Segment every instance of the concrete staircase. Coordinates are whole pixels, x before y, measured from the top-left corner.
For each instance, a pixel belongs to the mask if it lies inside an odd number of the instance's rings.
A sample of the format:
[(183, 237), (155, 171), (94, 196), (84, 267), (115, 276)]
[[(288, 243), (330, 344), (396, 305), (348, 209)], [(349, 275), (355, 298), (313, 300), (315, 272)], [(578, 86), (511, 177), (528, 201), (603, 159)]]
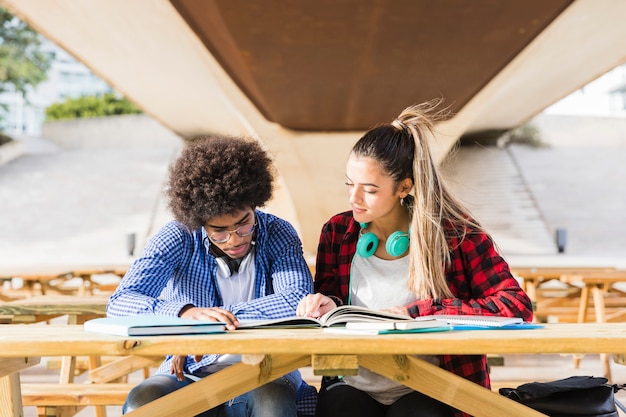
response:
[(466, 146), (459, 148), (450, 155), (443, 164), (443, 169), (447, 176), (452, 190), (468, 208), (475, 217), (489, 232), (504, 255), (552, 255), (558, 253), (554, 237), (554, 231), (550, 230), (518, 166), (512, 153), (506, 148), (492, 147)]

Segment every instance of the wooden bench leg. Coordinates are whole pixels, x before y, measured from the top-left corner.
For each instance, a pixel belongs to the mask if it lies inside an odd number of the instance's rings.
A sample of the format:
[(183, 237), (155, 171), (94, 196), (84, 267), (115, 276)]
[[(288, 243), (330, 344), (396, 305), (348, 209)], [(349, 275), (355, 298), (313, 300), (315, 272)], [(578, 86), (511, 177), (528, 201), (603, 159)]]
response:
[[(580, 300), (578, 315), (578, 322), (582, 323), (586, 321), (586, 316), (589, 304), (589, 289), (586, 285), (581, 289)], [(582, 355), (574, 355), (574, 368), (577, 369), (579, 368), (580, 362)]]
[[(2, 395), (0, 403), (0, 416), (23, 416), (23, 411), (22, 400), (20, 392), (20, 381), (19, 372), (14, 373), (0, 378), (0, 395)], [(4, 393), (8, 393), (6, 398), (4, 397)]]
[[(596, 286), (592, 289), (592, 293), (594, 302), (596, 318), (596, 322), (601, 323), (606, 322), (606, 317), (604, 297), (604, 292), (602, 288)], [(610, 365), (610, 358), (608, 354), (604, 353), (599, 355), (603, 364), (604, 371), (604, 375), (609, 381), (610, 384), (612, 380)]]
[[(89, 359), (89, 369), (92, 370), (97, 368), (101, 366), (102, 364), (101, 358), (98, 356), (90, 356)], [(96, 417), (106, 417), (106, 407), (104, 406), (95, 406), (94, 408)]]

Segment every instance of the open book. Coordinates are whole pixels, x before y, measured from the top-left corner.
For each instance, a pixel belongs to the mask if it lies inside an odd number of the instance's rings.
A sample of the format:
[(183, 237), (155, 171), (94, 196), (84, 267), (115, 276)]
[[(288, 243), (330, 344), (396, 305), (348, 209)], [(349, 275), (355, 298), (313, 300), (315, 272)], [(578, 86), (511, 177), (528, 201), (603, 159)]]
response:
[(380, 330), (405, 330), (423, 328), (445, 327), (449, 329), (449, 325), (433, 319), (428, 321), (424, 321), (418, 322), (408, 316), (377, 310), (370, 309), (365, 307), (350, 305), (344, 305), (336, 308), (326, 313), (318, 319), (310, 317), (291, 317), (275, 319), (244, 321), (240, 321), (239, 329), (254, 328), (318, 327), (345, 326), (357, 326), (360, 322), (362, 330), (365, 327)]
[(84, 323), (84, 331), (124, 336), (170, 335), (196, 334), (219, 333), (225, 333), (225, 323), (195, 320), (176, 317), (147, 314), (143, 315), (134, 315), (118, 317), (106, 317), (89, 320)]

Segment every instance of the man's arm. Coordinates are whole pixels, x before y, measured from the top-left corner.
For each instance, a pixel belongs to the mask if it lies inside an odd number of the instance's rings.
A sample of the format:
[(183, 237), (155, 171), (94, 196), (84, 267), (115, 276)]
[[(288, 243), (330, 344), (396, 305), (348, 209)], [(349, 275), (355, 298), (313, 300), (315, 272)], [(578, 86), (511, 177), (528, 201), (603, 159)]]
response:
[(121, 316), (137, 314), (156, 314), (178, 316), (180, 311), (189, 302), (169, 302), (158, 298), (167, 284), (179, 264), (185, 251), (190, 251), (182, 230), (176, 223), (172, 222), (163, 227), (150, 241), (140, 258), (135, 260), (111, 297), (107, 307), (107, 316)]
[(313, 290), (313, 283), (310, 271), (303, 254), (301, 242), (294, 228), (287, 222), (281, 219), (274, 219), (258, 234), (256, 258), (256, 292), (265, 295), (245, 303), (241, 303), (223, 307), (233, 312), (239, 320), (265, 319), (295, 316), (296, 309), (299, 301)]

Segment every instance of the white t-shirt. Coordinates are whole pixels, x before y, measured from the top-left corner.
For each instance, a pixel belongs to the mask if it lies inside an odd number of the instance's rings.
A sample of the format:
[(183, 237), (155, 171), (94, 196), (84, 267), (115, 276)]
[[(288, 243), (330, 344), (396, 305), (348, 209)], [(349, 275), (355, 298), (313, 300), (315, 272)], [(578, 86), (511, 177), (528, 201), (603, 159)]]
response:
[[(417, 299), (414, 293), (409, 290), (407, 285), (409, 265), (409, 256), (391, 260), (385, 260), (372, 256), (364, 258), (356, 254), (352, 260), (349, 294), (350, 304), (376, 309), (384, 309), (409, 304)], [(391, 404), (401, 397), (414, 391), (403, 385), (360, 366), (357, 375), (343, 377), (346, 384), (365, 392), (380, 403), (387, 405)], [(431, 355), (418, 355), (419, 358), (438, 366), (439, 362), (438, 357)]]
[(250, 251), (241, 261), (238, 271), (231, 274), (229, 267), (223, 259), (217, 258), (218, 265), (218, 269), (216, 273), (216, 279), (222, 299), (224, 305), (231, 305), (249, 301), (254, 298), (255, 285), (255, 247), (253, 246)]
[[(228, 266), (224, 260), (217, 258), (218, 265), (218, 269), (216, 273), (216, 279), (224, 306), (248, 301), (254, 298), (255, 285), (255, 252), (253, 246), (251, 250), (241, 261), (238, 271), (231, 274)], [(203, 371), (210, 372), (216, 372), (230, 365), (241, 361), (241, 355), (231, 354), (223, 354), (213, 363), (203, 368)]]

